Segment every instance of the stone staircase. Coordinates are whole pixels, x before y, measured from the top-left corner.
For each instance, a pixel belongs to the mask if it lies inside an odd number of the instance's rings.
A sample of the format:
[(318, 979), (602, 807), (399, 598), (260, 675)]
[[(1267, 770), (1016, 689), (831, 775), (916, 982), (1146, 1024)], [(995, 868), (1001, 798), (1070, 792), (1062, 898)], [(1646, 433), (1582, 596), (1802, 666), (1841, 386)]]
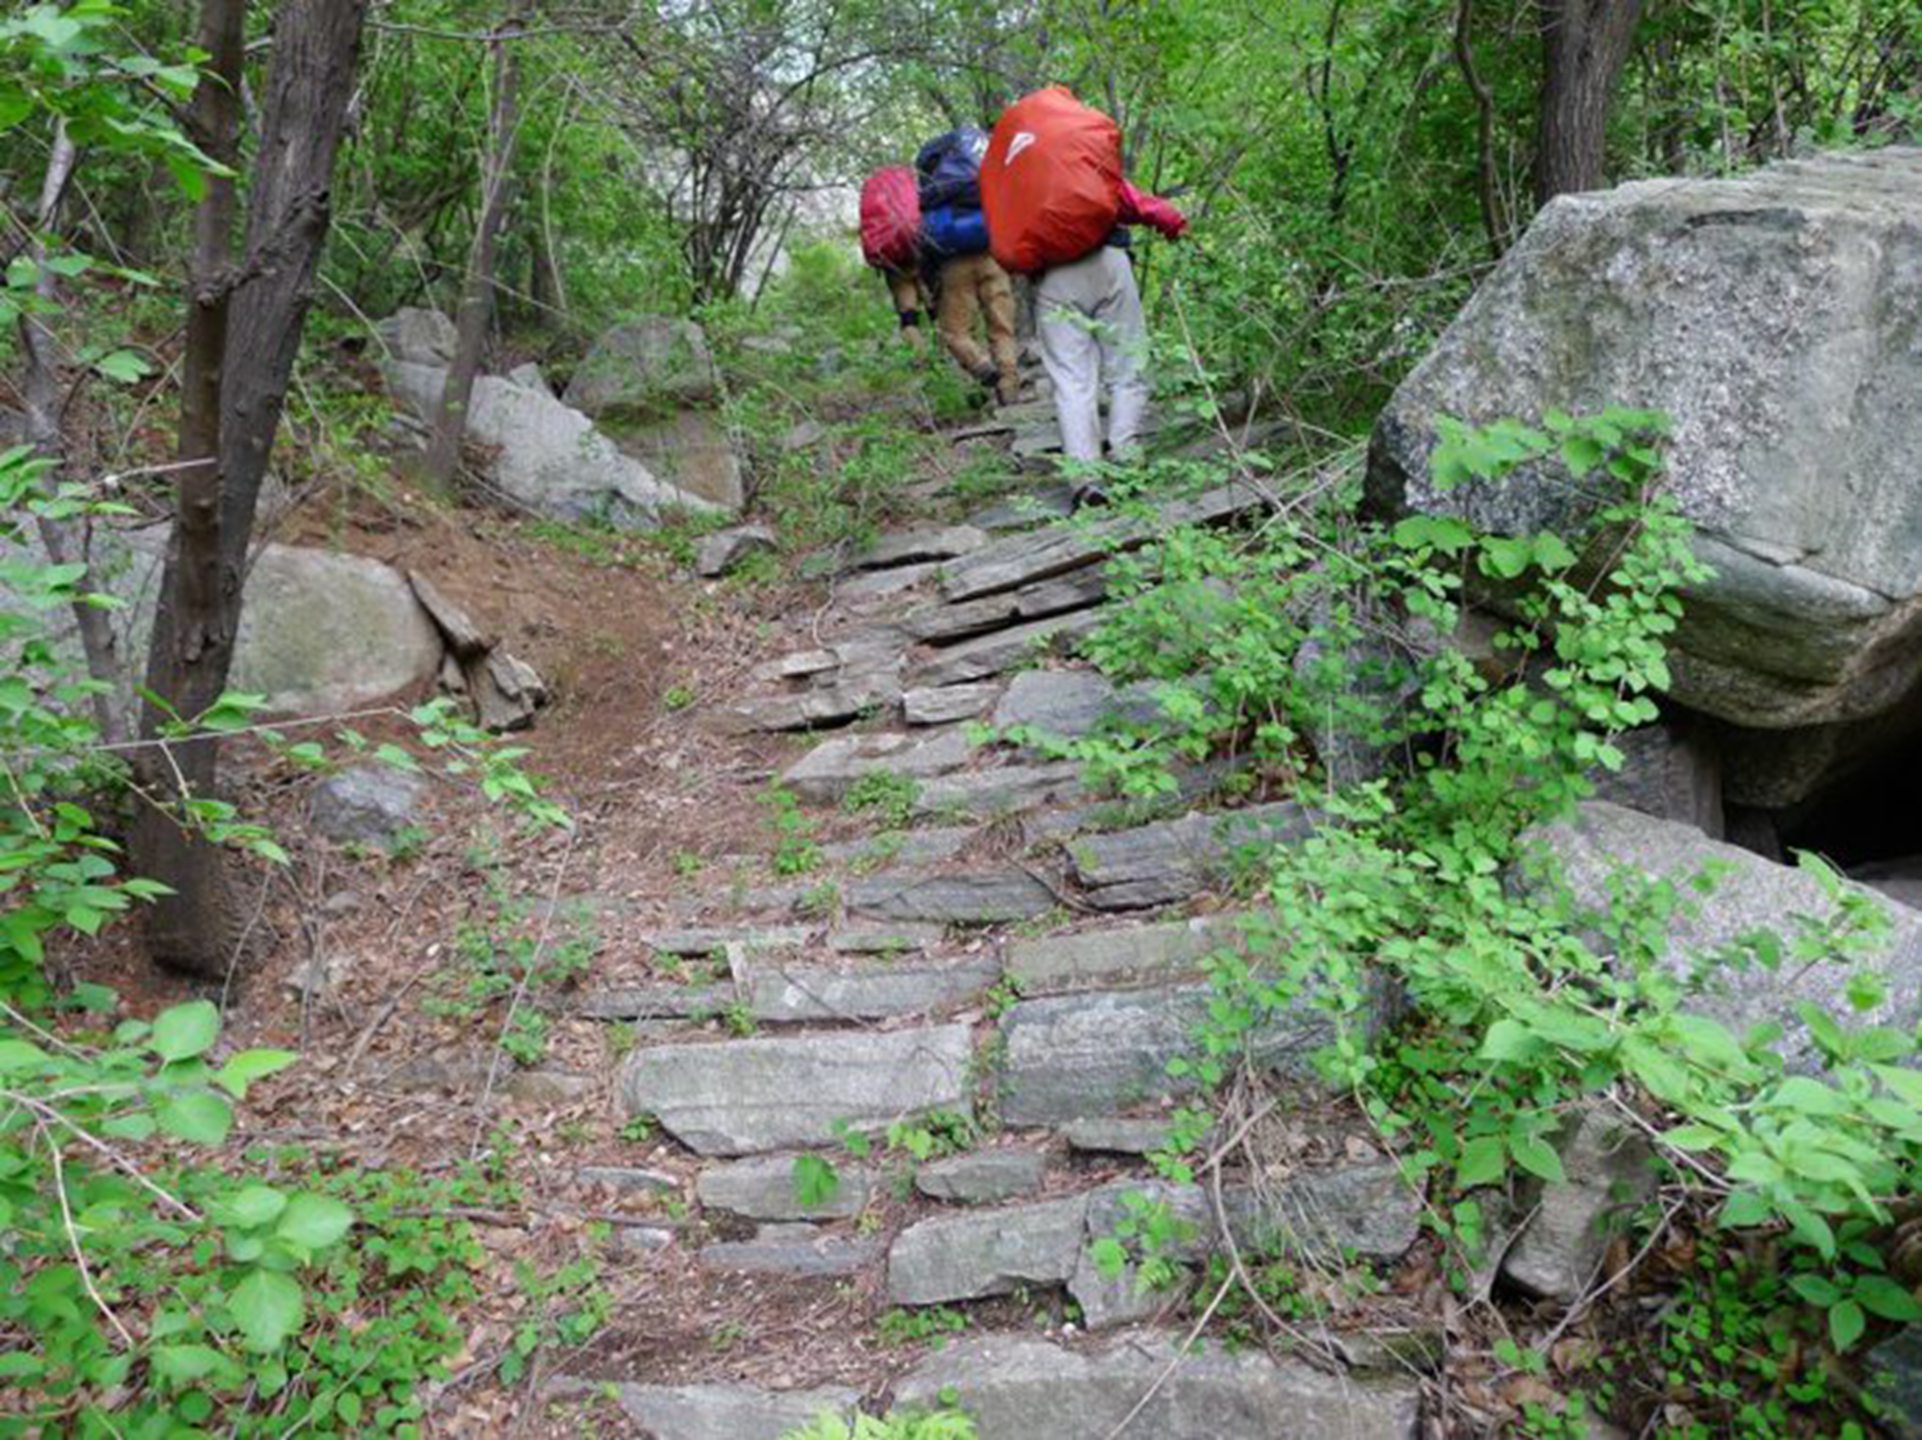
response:
[[(1293, 1095), (1272, 1163), (1218, 1171), (1215, 1190), (1157, 1180), (1143, 1157), (1162, 1143), (1183, 1082), (1168, 1073), (1209, 1002), (1203, 957), (1243, 943), (1230, 882), (1237, 851), (1304, 835), (1312, 816), (1293, 800), (1224, 808), (1217, 801), (1227, 767), (1196, 767), (1173, 798), (1152, 807), (1104, 800), (1085, 789), (1076, 768), (980, 740), (977, 722), (1079, 735), (1147, 698), (1048, 659), (1100, 621), (1104, 559), (1179, 523), (1229, 523), (1266, 505), (1256, 487), (1233, 484), (1163, 505), (1157, 515), (1057, 524), (1049, 499), (885, 537), (842, 571), (813, 648), (771, 659), (713, 721), (731, 732), (822, 732), (779, 780), (809, 807), (838, 807), (872, 776), (892, 776), (889, 822), (865, 837), (825, 848), (808, 874), (688, 897), (673, 927), (641, 936), (651, 954), (702, 968), (708, 978), (591, 989), (578, 1013), (632, 1027), (616, 1088), (623, 1119), (653, 1126), (698, 1159), (695, 1223), (628, 1244), (630, 1254), (669, 1242), (722, 1282), (853, 1288), (868, 1309), (969, 1315), (967, 1331), (944, 1346), (877, 1355), (857, 1388), (756, 1364), (742, 1386), (621, 1380), (614, 1393), (640, 1432), (665, 1440), (774, 1440), (812, 1413), (956, 1400), (976, 1415), (983, 1440), (1100, 1440), (1104, 1437), (1416, 1437), (1420, 1428), (1428, 1337), (1410, 1305), (1311, 1306), (1298, 1353), (1283, 1358), (1183, 1344), (1192, 1323), (1180, 1302), (1211, 1252), (1285, 1243), (1319, 1277), (1392, 1271), (1418, 1243), (1422, 1202), (1341, 1106), (1316, 1088), (1303, 1061), (1326, 1033), (1313, 1009), (1275, 1021), (1258, 1039), (1257, 1060)], [(1145, 1291), (1131, 1266), (1116, 1278), (1095, 1261), (1142, 1194), (1180, 1216), (1177, 1287)]]

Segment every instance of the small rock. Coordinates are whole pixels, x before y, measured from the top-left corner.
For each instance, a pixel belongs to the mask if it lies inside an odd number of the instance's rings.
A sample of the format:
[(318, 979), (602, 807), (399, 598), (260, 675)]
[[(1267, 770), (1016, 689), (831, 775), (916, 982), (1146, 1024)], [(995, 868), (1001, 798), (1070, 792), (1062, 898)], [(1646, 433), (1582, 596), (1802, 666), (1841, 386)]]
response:
[(902, 696), (903, 716), (908, 725), (931, 726), (978, 718), (994, 702), (1000, 691), (999, 685), (990, 681), (970, 684), (909, 690)]
[(574, 1104), (592, 1096), (600, 1086), (598, 1076), (548, 1069), (515, 1072), (507, 1080), (503, 1088), (515, 1100), (527, 1105), (546, 1107), (560, 1107)]
[(1581, 1296), (1595, 1279), (1612, 1236), (1607, 1222), (1644, 1201), (1655, 1186), (1647, 1148), (1638, 1135), (1609, 1120), (1603, 1112), (1591, 1108), (1577, 1117), (1561, 1148), (1566, 1182), (1543, 1185), (1539, 1205), (1504, 1260), (1503, 1275), (1532, 1294), (1568, 1304)]
[(1063, 1135), (1071, 1148), (1080, 1152), (1100, 1154), (1145, 1155), (1165, 1147), (1171, 1133), (1170, 1121), (1159, 1119), (1102, 1118), (1071, 1122), (1063, 1128)]
[(808, 420), (794, 425), (783, 436), (781, 442), (782, 449), (790, 454), (812, 449), (826, 439), (828, 434), (827, 428), (818, 421)]
[(987, 543), (989, 537), (983, 532), (968, 526), (949, 526), (940, 528), (912, 530), (883, 536), (856, 556), (854, 563), (859, 569), (879, 569), (930, 561), (943, 561), (977, 550)]
[(376, 333), (392, 359), (412, 364), (446, 366), (452, 361), (458, 338), (454, 322), (441, 312), (415, 307), (407, 307), (375, 325)]
[(604, 1187), (627, 1193), (640, 1194), (678, 1194), (681, 1188), (680, 1180), (669, 1173), (635, 1167), (611, 1166), (584, 1166), (577, 1173), (577, 1180), (583, 1185)]
[(783, 774), (780, 783), (806, 801), (825, 803), (841, 800), (858, 781), (871, 774), (885, 774), (916, 781), (955, 770), (968, 762), (975, 748), (961, 725), (916, 738), (896, 733), (861, 734), (835, 737), (822, 743)]
[(657, 1253), (672, 1246), (678, 1237), (674, 1231), (656, 1227), (636, 1226), (620, 1226), (614, 1233), (615, 1247), (620, 1253), (637, 1255)]
[(321, 782), (315, 789), (310, 806), (311, 822), (318, 833), (339, 843), (384, 844), (392, 841), (413, 823), (425, 783), (420, 777), (383, 765), (367, 765), (346, 770)]
[(777, 547), (777, 538), (771, 529), (762, 525), (745, 525), (716, 532), (703, 538), (697, 547), (696, 570), (702, 577), (717, 578), (728, 574), (750, 555), (758, 553), (772, 553)]
[(1040, 1152), (1009, 1149), (968, 1152), (922, 1165), (915, 1175), (916, 1188), (929, 1198), (970, 1205), (991, 1204), (1035, 1193), (1042, 1184), (1046, 1163)]
[(509, 371), (506, 377), (510, 382), (525, 389), (534, 390), (551, 397), (553, 391), (540, 366), (534, 362), (527, 362)]

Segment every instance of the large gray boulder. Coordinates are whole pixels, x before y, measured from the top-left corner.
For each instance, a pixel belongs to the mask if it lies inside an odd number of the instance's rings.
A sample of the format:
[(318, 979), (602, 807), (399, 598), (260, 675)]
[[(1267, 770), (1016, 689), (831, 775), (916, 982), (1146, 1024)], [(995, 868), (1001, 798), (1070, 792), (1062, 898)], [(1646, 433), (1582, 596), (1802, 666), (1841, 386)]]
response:
[(458, 340), (456, 326), (450, 318), (436, 310), (407, 306), (376, 324), (375, 330), (388, 359), (412, 364), (444, 367), (452, 362)]
[(654, 315), (616, 326), (601, 337), (578, 367), (564, 395), (568, 404), (597, 419), (620, 415), (644, 420), (661, 418), (679, 408), (704, 406), (718, 398), (719, 378), (703, 329), (695, 322)]
[[(1644, 181), (1551, 202), (1389, 404), (1374, 434), (1367, 494), (1377, 512), (1461, 513), (1491, 531), (1573, 527), (1592, 495), (1557, 470), (1438, 493), (1427, 470), (1441, 415), (1478, 423), (1623, 405), (1665, 410), (1675, 422), (1668, 468), (1675, 496), (1700, 529), (1698, 551), (1719, 573), (1694, 592), (1674, 660), (1676, 699), (1736, 725), (1777, 731), (1853, 725), (1888, 714), (1916, 696), (1922, 617), (1922, 353), (1922, 149), (1896, 149), (1783, 163), (1737, 179)], [(1786, 805), (1815, 789), (1850, 748), (1832, 746), (1778, 764), (1752, 791), (1732, 773), (1732, 797), (1748, 804)]]
[[(1671, 881), (1687, 902), (1670, 923), (1664, 961), (1679, 974), (1687, 974), (1696, 960), (1764, 929), (1788, 940), (1795, 935), (1798, 917), (1827, 920), (1835, 910), (1816, 876), (1708, 838), (1690, 825), (1662, 820), (1604, 802), (1588, 802), (1571, 821), (1537, 830), (1532, 838), (1558, 861), (1562, 878), (1580, 907), (1602, 915), (1616, 906), (1615, 881), (1619, 874)], [(1806, 1067), (1815, 1061), (1796, 1006), (1809, 1001), (1836, 1014), (1853, 1014), (1845, 989), (1856, 966), (1831, 960), (1807, 965), (1786, 959), (1776, 968), (1724, 969), (1711, 977), (1690, 1007), (1722, 1021), (1739, 1036), (1753, 1026), (1773, 1021), (1787, 1027), (1784, 1047), (1793, 1063)], [(1888, 993), (1884, 1004), (1858, 1020), (1911, 1029), (1922, 1014), (1922, 914), (1852, 884), (1848, 888), (1876, 903), (1890, 918), (1890, 939), (1884, 951), (1864, 962), (1885, 975)], [(1706, 869), (1713, 871), (1714, 889), (1702, 896), (1689, 883)]]
[[(588, 417), (544, 391), (493, 375), (476, 379), (468, 411), (467, 438), (496, 452), (492, 467), (492, 483), (506, 499), (534, 513), (563, 520), (603, 520), (622, 528), (653, 528), (671, 511), (707, 512), (718, 507), (657, 478), (646, 466), (620, 450)], [(445, 383), (445, 368), (396, 360), (384, 368), (395, 397), (423, 418), (431, 418)]]

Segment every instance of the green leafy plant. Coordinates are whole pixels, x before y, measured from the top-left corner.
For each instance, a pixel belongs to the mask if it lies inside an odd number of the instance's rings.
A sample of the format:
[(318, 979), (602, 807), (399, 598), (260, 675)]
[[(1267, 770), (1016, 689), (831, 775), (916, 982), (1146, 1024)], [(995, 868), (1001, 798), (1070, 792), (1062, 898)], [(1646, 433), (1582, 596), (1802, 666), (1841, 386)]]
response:
[(800, 876), (816, 869), (821, 861), (821, 851), (812, 837), (812, 828), (792, 792), (775, 786), (765, 792), (761, 799), (768, 808), (776, 839), (776, 847), (771, 864), (775, 874), (784, 877)]
[(810, 1153), (799, 1155), (794, 1159), (792, 1171), (792, 1190), (796, 1204), (804, 1209), (812, 1210), (831, 1205), (840, 1194), (841, 1178), (835, 1166), (824, 1157)]
[(972, 1420), (959, 1411), (944, 1410), (926, 1414), (897, 1412), (881, 1418), (857, 1414), (851, 1423), (830, 1415), (824, 1415), (806, 1427), (788, 1432), (782, 1440), (976, 1440), (977, 1432)]
[(967, 1315), (948, 1306), (933, 1306), (918, 1309), (897, 1308), (884, 1312), (876, 1322), (876, 1331), (883, 1344), (893, 1347), (922, 1346), (938, 1349), (945, 1345), (948, 1338), (966, 1330), (969, 1323)]
[(921, 787), (912, 777), (887, 771), (872, 771), (860, 777), (849, 789), (843, 800), (843, 807), (849, 814), (874, 813), (890, 828), (904, 828), (912, 822)]

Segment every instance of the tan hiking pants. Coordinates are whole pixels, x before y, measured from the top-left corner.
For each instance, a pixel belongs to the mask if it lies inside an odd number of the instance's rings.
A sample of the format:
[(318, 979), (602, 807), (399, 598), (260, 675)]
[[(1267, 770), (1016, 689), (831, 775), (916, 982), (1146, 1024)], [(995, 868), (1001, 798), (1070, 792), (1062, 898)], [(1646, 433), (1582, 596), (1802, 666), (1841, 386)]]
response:
[[(940, 337), (957, 363), (983, 383), (999, 383), (1004, 399), (1011, 398), (1018, 383), (1018, 350), (1015, 335), (1015, 301), (1010, 278), (988, 253), (949, 259), (941, 269), (937, 322)], [(976, 314), (984, 314), (991, 355), (975, 337)]]

